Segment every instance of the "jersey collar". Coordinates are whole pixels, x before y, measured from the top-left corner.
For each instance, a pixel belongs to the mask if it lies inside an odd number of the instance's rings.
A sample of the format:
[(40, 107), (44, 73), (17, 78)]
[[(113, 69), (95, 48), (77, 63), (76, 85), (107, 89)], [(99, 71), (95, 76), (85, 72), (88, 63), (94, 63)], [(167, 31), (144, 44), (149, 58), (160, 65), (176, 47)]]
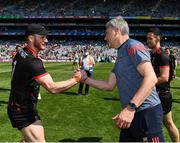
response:
[(25, 47), (31, 52), (31, 53), (34, 57), (38, 57), (38, 53), (33, 49), (28, 46)]
[(159, 47), (157, 48), (156, 49), (155, 53), (158, 54), (162, 53), (161, 52), (161, 48)]
[(120, 48), (124, 46), (122, 45), (124, 45), (128, 42), (130, 38), (129, 38), (117, 49), (121, 49)]

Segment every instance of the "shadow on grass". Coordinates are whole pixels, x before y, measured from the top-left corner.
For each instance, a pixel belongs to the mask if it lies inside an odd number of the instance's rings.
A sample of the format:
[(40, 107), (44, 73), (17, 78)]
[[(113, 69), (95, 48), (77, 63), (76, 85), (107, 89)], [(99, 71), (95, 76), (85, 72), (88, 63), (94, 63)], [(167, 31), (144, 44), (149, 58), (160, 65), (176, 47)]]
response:
[(4, 88), (0, 88), (0, 92), (9, 91), (10, 91), (10, 89)]
[(67, 139), (63, 139), (58, 142), (101, 142), (99, 141), (103, 138), (101, 137), (83, 137), (81, 138), (77, 139), (79, 140)]
[(62, 94), (68, 95), (71, 96), (77, 96), (77, 93), (73, 92), (63, 92)]
[(180, 87), (178, 87), (172, 86), (171, 89), (180, 89)]
[(120, 99), (118, 98), (104, 98), (104, 100), (109, 100), (116, 101), (120, 101)]
[(0, 99), (0, 106), (2, 106), (4, 104), (8, 104), (8, 102), (6, 101), (1, 101)]
[(172, 99), (172, 102), (176, 103), (180, 103), (180, 99)]

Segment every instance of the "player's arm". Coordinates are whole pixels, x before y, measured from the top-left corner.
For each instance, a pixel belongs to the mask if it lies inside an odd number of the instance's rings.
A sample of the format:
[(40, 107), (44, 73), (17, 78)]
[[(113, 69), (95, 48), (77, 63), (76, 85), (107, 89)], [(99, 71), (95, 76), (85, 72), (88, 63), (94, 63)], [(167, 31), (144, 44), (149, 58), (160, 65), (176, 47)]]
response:
[(147, 97), (151, 95), (150, 94), (157, 81), (157, 79), (151, 63), (147, 61), (143, 61), (145, 62), (141, 62), (138, 66), (137, 69), (139, 73), (140, 73), (142, 77), (143, 75), (143, 79), (140, 87), (136, 93), (135, 94), (131, 101), (133, 104), (134, 102), (137, 107), (138, 107), (144, 102), (146, 98), (149, 98)]
[(109, 76), (108, 80), (104, 81), (100, 80), (96, 80), (91, 78), (87, 78), (85, 81), (85, 83), (95, 88), (99, 88), (98, 89), (110, 91), (113, 90), (116, 84), (116, 78), (114, 73), (111, 73)]
[(36, 80), (39, 84), (40, 84), (51, 93), (55, 94), (58, 93), (63, 92), (63, 91), (68, 89), (80, 81), (81, 77), (81, 73), (80, 71), (76, 71), (71, 79), (64, 81), (58, 82), (54, 82), (52, 78), (49, 73), (47, 73), (45, 69), (41, 60), (39, 59), (32, 59), (31, 61), (27, 61), (25, 64), (28, 71), (30, 71), (32, 75), (32, 79)]
[(160, 75), (158, 76), (158, 80), (157, 85), (163, 83), (168, 82), (169, 78), (169, 66), (163, 66), (165, 67), (160, 67)]
[(60, 93), (70, 88), (74, 85), (78, 83), (81, 77), (81, 76), (80, 72), (76, 72), (74, 75), (74, 77), (70, 79), (65, 81), (55, 82), (53, 80), (51, 76), (49, 75), (51, 74), (46, 74), (46, 75), (36, 79), (35, 80), (40, 84), (51, 93), (54, 94)]
[(166, 54), (162, 54), (160, 58), (159, 63), (160, 64), (159, 67), (160, 71), (160, 75), (158, 75), (158, 80), (157, 85), (163, 83), (168, 82), (169, 78), (169, 73), (170, 69), (168, 68), (170, 68), (169, 61), (170, 61), (168, 56)]

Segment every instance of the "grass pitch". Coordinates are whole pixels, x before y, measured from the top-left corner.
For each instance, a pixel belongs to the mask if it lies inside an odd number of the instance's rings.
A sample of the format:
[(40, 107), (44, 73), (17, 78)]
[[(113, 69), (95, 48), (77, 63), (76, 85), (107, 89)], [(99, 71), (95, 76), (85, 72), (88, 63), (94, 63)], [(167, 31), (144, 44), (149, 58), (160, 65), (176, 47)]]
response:
[[(117, 89), (111, 92), (101, 91), (90, 87), (90, 92), (88, 97), (83, 96), (77, 96), (78, 85), (75, 86), (61, 94), (53, 95), (49, 93), (43, 88), (41, 88), (41, 95), (42, 99), (39, 100), (38, 107), (39, 113), (41, 117), (45, 131), (46, 140), (50, 142), (74, 142), (76, 141), (81, 142), (85, 142), (89, 141), (94, 142), (114, 142), (118, 141), (119, 135), (119, 129), (116, 128), (113, 120), (112, 119), (113, 116), (120, 112), (120, 106), (118, 93)], [(7, 116), (7, 103), (9, 95), (10, 88), (11, 70), (11, 63), (0, 63), (0, 142), (16, 142), (20, 141), (21, 137), (20, 133), (17, 129), (13, 129)], [(72, 63), (46, 63), (46, 69), (51, 75), (55, 81), (60, 81), (69, 79), (73, 75), (72, 67)], [(180, 106), (178, 106), (180, 102), (180, 79), (176, 79), (172, 82), (173, 104), (173, 117), (176, 124), (179, 129), (180, 127), (180, 121), (178, 115), (180, 111)], [(112, 69), (113, 64), (107, 63), (98, 63), (95, 67), (93, 77), (97, 79), (107, 79)], [(163, 128), (166, 141), (170, 141), (170, 139), (165, 128)], [(177, 77), (180, 77), (180, 69), (178, 66), (177, 73)]]

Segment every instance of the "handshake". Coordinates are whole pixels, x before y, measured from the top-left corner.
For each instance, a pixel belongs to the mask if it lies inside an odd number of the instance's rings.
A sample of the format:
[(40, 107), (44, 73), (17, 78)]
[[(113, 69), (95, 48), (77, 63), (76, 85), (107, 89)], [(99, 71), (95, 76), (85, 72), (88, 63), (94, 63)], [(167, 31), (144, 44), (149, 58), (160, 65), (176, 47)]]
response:
[(85, 82), (85, 81), (88, 77), (86, 72), (87, 71), (78, 69), (74, 72), (73, 77), (76, 81), (76, 82), (81, 83)]

